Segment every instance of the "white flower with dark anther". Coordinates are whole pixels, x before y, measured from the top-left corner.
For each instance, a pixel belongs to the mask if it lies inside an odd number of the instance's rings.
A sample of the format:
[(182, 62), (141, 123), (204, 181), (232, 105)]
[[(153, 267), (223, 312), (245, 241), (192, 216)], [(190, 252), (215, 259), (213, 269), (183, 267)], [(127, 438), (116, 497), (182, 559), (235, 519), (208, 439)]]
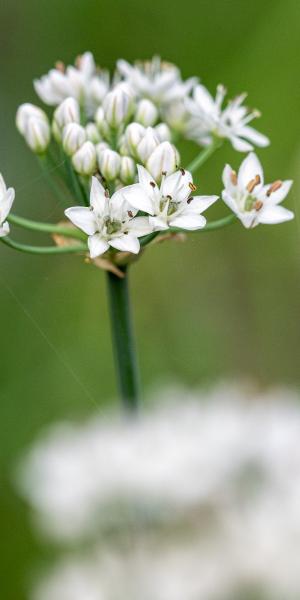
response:
[(229, 139), (236, 151), (247, 152), (253, 149), (253, 145), (264, 147), (269, 144), (269, 139), (247, 124), (260, 114), (257, 110), (251, 111), (241, 104), (245, 101), (246, 94), (242, 94), (227, 103), (226, 108), (222, 109), (222, 104), (227, 91), (222, 85), (218, 85), (216, 97), (214, 99), (203, 85), (198, 84), (194, 89), (193, 94), (193, 98), (186, 98), (185, 103), (190, 116), (189, 124), (187, 128), (187, 137), (196, 141), (201, 144), (206, 145), (212, 142), (213, 136)]
[(87, 176), (91, 175), (95, 172), (96, 168), (96, 150), (94, 145), (91, 141), (86, 141), (72, 157), (72, 163), (74, 168), (76, 172), (82, 175)]
[(0, 237), (7, 236), (10, 230), (9, 224), (6, 220), (8, 216), (12, 206), (15, 196), (15, 191), (12, 187), (7, 189), (3, 178), (0, 173)]
[(121, 158), (119, 154), (115, 151), (109, 148), (103, 150), (98, 157), (98, 165), (101, 173), (104, 178), (109, 182), (115, 180), (118, 175), (120, 171), (121, 162)]
[(155, 56), (151, 61), (141, 62), (136, 62), (133, 66), (124, 60), (119, 60), (117, 66), (120, 73), (129, 84), (138, 97), (146, 97), (159, 106), (167, 105), (174, 101), (185, 97), (190, 91), (196, 83), (197, 78), (191, 78), (186, 81), (182, 81), (179, 69), (174, 65), (170, 63), (162, 61), (159, 57)]
[(150, 214), (149, 221), (154, 230), (165, 230), (171, 227), (190, 230), (196, 230), (205, 227), (206, 220), (202, 213), (218, 199), (218, 196), (190, 196), (196, 190), (191, 173), (182, 169), (168, 176), (164, 175), (160, 186), (157, 185), (152, 176), (143, 166), (137, 165), (139, 182), (123, 189), (123, 195), (131, 206)]
[(28, 120), (33, 117), (38, 119), (43, 120), (48, 124), (48, 118), (45, 112), (40, 108), (30, 103), (24, 103), (19, 106), (16, 115), (16, 124), (17, 128), (22, 135), (25, 136), (26, 127)]
[(108, 193), (96, 178), (93, 176), (90, 197), (90, 208), (86, 207), (74, 207), (70, 208), (65, 211), (66, 216), (78, 227), (88, 235), (88, 244), (91, 258), (95, 258), (106, 252), (111, 247), (136, 254), (140, 251), (140, 244), (138, 238), (147, 234), (154, 230), (147, 217), (136, 217), (138, 210), (128, 204), (124, 196), (124, 192), (125, 188), (120, 189), (109, 198)]
[(250, 228), (254, 227), (260, 223), (267, 224), (274, 224), (290, 220), (294, 218), (294, 213), (287, 209), (279, 205), (287, 195), (290, 189), (292, 184), (291, 180), (282, 181), (278, 180), (271, 184), (264, 185), (264, 179), (263, 170), (260, 162), (254, 153), (250, 153), (244, 160), (241, 165), (238, 174), (228, 165), (225, 166), (223, 173), (223, 182), (225, 187), (222, 193), (222, 198), (227, 205), (237, 216), (246, 228)]
[(153, 178), (158, 182), (160, 181), (164, 173), (168, 175), (172, 173), (177, 170), (180, 163), (180, 157), (176, 147), (172, 144), (166, 141), (161, 143), (156, 147), (148, 158), (146, 163), (146, 167), (148, 171), (152, 174)]
[(113, 90), (106, 95), (103, 101), (103, 109), (104, 117), (109, 126), (113, 128), (117, 128), (126, 122), (132, 113), (134, 109), (134, 103), (132, 95), (126, 91), (121, 84), (116, 86)]
[(71, 156), (83, 145), (87, 138), (86, 130), (82, 126), (77, 123), (72, 122), (65, 126), (63, 130), (62, 140), (63, 144), (63, 148), (67, 155)]
[(156, 122), (158, 118), (158, 111), (154, 103), (147, 99), (142, 99), (138, 102), (135, 114), (135, 118), (134, 120), (146, 127), (153, 126)]
[(136, 170), (136, 166), (135, 162), (131, 157), (127, 156), (122, 156), (121, 158), (120, 173), (119, 175), (121, 180), (124, 184), (128, 185), (133, 183), (135, 179)]
[(41, 99), (47, 104), (55, 107), (68, 97), (73, 97), (87, 110), (88, 114), (92, 114), (95, 109), (102, 101), (109, 88), (109, 74), (105, 71), (99, 71), (96, 66), (93, 56), (89, 51), (76, 59), (76, 66), (68, 66), (66, 69), (62, 63), (57, 63), (56, 68), (52, 69), (45, 75), (34, 81), (35, 90)]

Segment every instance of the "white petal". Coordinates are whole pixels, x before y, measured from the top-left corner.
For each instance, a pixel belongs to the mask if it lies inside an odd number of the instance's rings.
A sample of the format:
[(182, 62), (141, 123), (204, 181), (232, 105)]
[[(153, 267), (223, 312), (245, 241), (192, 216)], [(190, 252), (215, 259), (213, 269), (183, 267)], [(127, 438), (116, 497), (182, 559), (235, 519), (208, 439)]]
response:
[(95, 217), (93, 212), (90, 208), (86, 207), (72, 207), (65, 210), (65, 215), (78, 227), (88, 235), (93, 235), (97, 229), (97, 225)]
[(203, 112), (207, 112), (209, 113), (214, 111), (215, 109), (215, 102), (213, 98), (204, 85), (200, 84), (199, 84), (195, 87), (194, 92), (194, 99), (197, 104), (199, 107)]
[(101, 183), (100, 183), (96, 177), (92, 177), (92, 183), (90, 193), (90, 204), (100, 215), (105, 213), (106, 206), (108, 202), (108, 200), (105, 195), (105, 190)]
[(272, 192), (268, 197), (267, 193), (271, 186), (271, 184), (266, 184), (258, 195), (258, 199), (260, 199), (267, 202), (268, 205), (271, 204), (275, 205), (283, 201), (289, 192), (293, 182), (292, 180), (284, 180), (280, 188), (274, 192)]
[(159, 217), (150, 217), (149, 220), (149, 222), (152, 227), (154, 231), (166, 230), (170, 228), (169, 227), (165, 220)]
[(10, 227), (8, 222), (7, 221), (2, 224), (2, 226), (0, 223), (0, 237), (3, 237), (9, 234), (10, 230)]
[(194, 196), (190, 203), (186, 205), (185, 211), (185, 214), (192, 212), (195, 213), (202, 213), (214, 203), (218, 200), (219, 197), (214, 195), (210, 195), (212, 196)]
[(238, 176), (238, 186), (246, 190), (247, 186), (255, 177), (257, 174), (260, 178), (260, 184), (255, 187), (256, 192), (262, 187), (263, 183), (263, 172), (261, 164), (255, 153), (251, 152), (244, 160), (241, 165), (239, 169)]
[(226, 205), (236, 214), (238, 214), (239, 210), (236, 202), (234, 198), (225, 190), (223, 190), (222, 193), (222, 198)]
[(258, 220), (258, 213), (255, 211), (251, 211), (247, 212), (237, 212), (237, 216), (240, 220), (246, 229), (247, 228), (252, 228), (258, 225), (259, 221)]
[(291, 220), (294, 218), (294, 213), (291, 211), (281, 206), (274, 205), (270, 205), (264, 207), (258, 214), (258, 219), (260, 223), (265, 224), (275, 224)]
[(237, 189), (237, 182), (235, 185), (232, 181), (232, 175), (234, 171), (233, 171), (232, 167), (228, 164), (226, 164), (223, 171), (222, 176), (222, 180), (226, 190), (230, 195), (235, 193)]
[(262, 134), (255, 129), (249, 126), (244, 126), (239, 131), (239, 135), (242, 137), (247, 139), (254, 144), (260, 147), (265, 147), (269, 145), (270, 141), (268, 137)]
[(229, 138), (231, 142), (234, 149), (240, 152), (248, 152), (252, 150), (253, 150), (253, 146), (249, 143), (234, 135), (230, 135)]
[(205, 227), (206, 223), (206, 218), (201, 215), (193, 214), (188, 215), (181, 215), (172, 219), (169, 223), (170, 227), (183, 228), (181, 229), (194, 230), (199, 229)]
[(95, 258), (99, 256), (108, 250), (109, 246), (109, 245), (107, 241), (103, 239), (99, 233), (95, 233), (95, 234), (89, 237), (88, 240), (88, 245), (90, 253), (91, 258)]
[(131, 219), (127, 225), (128, 230), (136, 236), (138, 237), (149, 234), (153, 231), (153, 227), (150, 223), (148, 217), (137, 217), (132, 219)]
[(6, 192), (3, 199), (0, 202), (0, 217), (2, 222), (6, 219), (11, 209), (15, 196), (15, 191), (13, 188), (9, 188)]
[(189, 185), (193, 180), (191, 173), (182, 169), (166, 177), (163, 181), (161, 187), (161, 194), (166, 197), (170, 195), (173, 200), (180, 202), (188, 198), (191, 193), (191, 189)]
[(138, 164), (137, 166), (139, 183), (144, 189), (147, 195), (152, 201), (158, 199), (160, 196), (160, 191), (158, 186), (154, 180), (150, 172), (141, 165)]
[(128, 203), (134, 208), (148, 213), (149, 214), (153, 214), (154, 210), (153, 204), (150, 198), (145, 191), (144, 187), (139, 184), (133, 184), (133, 185), (122, 188), (122, 194)]
[(114, 238), (110, 240), (109, 241), (109, 245), (121, 251), (127, 251), (135, 254), (139, 254), (138, 253), (140, 249), (140, 244), (138, 239), (134, 235), (128, 234), (124, 234), (119, 237)]

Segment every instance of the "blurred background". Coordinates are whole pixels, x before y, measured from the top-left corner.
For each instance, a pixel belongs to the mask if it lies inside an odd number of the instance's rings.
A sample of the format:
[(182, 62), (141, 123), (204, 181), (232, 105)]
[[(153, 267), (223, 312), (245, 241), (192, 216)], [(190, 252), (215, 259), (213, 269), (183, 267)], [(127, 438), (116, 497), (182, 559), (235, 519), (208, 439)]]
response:
[[(192, 234), (186, 244), (171, 243), (151, 248), (132, 269), (131, 282), (141, 370), (145, 394), (161, 384), (183, 385), (187, 388), (199, 388), (224, 380), (250, 380), (259, 389), (275, 385), (297, 388), (299, 384), (300, 329), (299, 324), (300, 290), (300, 251), (298, 227), (298, 206), (300, 159), (299, 128), (300, 100), (299, 71), (300, 33), (300, 6), (298, 0), (203, 0), (139, 2), (135, 0), (71, 0), (28, 0), (24, 2), (1, 2), (0, 163), (6, 182), (17, 189), (15, 209), (18, 214), (42, 220), (60, 218), (60, 212), (42, 179), (38, 166), (14, 126), (15, 111), (22, 101), (38, 102), (32, 86), (32, 79), (48, 71), (57, 58), (71, 64), (76, 54), (91, 50), (100, 66), (113, 68), (116, 59), (150, 58), (155, 52), (180, 67), (185, 78), (197, 74), (212, 93), (220, 81), (228, 88), (230, 97), (247, 90), (249, 105), (260, 109), (263, 117), (254, 125), (271, 138), (272, 146), (258, 152), (264, 166), (267, 180), (291, 178), (296, 180), (286, 205), (297, 213), (295, 221), (274, 227), (261, 226), (250, 232), (238, 225), (207, 235)], [(73, 257), (29, 257), (1, 247), (0, 277), (2, 326), (0, 403), (1, 489), (2, 592), (6, 600), (24, 600), (28, 577), (38, 557), (51, 555), (51, 546), (40, 545), (31, 530), (26, 507), (13, 491), (11, 472), (17, 459), (45, 425), (63, 418), (79, 419), (113, 402), (116, 393), (112, 360), (104, 273)], [(242, 157), (225, 144), (198, 174), (200, 192), (220, 194), (221, 174), (225, 161), (237, 168)], [(182, 164), (194, 157), (195, 147), (190, 143), (182, 148)], [(220, 203), (210, 211), (210, 218), (226, 215), (227, 209)]]

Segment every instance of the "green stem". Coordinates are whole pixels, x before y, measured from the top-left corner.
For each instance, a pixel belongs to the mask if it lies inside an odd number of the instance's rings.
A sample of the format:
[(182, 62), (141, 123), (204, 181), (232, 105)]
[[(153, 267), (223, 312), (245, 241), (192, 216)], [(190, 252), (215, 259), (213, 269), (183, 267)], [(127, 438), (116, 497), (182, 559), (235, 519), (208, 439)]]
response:
[(86, 194), (79, 177), (78, 174), (74, 171), (71, 160), (66, 154), (65, 156), (65, 164), (67, 175), (69, 182), (69, 184), (76, 198), (80, 201), (86, 206), (90, 205), (87, 199)]
[(60, 235), (65, 237), (69, 237), (75, 239), (79, 239), (85, 241), (87, 236), (82, 232), (78, 229), (71, 227), (66, 227), (58, 225), (30, 220), (10, 213), (7, 219), (9, 222), (15, 225), (29, 230)]
[(57, 165), (55, 166), (51, 164), (49, 165), (49, 155), (44, 155), (42, 156), (37, 156), (38, 160), (43, 172), (44, 178), (46, 182), (52, 191), (57, 197), (61, 204), (66, 205), (66, 196), (59, 187), (56, 183), (54, 179), (53, 174), (57, 169)]
[(199, 169), (208, 159), (222, 144), (223, 143), (221, 139), (216, 139), (208, 146), (191, 162), (187, 168), (187, 170), (193, 173)]
[(135, 346), (132, 325), (129, 293), (128, 284), (128, 270), (123, 267), (124, 278), (120, 278), (111, 272), (107, 272), (109, 306), (110, 310), (111, 326), (113, 346), (118, 383), (119, 391), (121, 398), (125, 408), (128, 412), (134, 412), (138, 409), (139, 400), (138, 371)]
[(0, 237), (0, 241), (6, 245), (16, 250), (27, 253), (44, 255), (47, 254), (62, 254), (82, 252), (86, 252), (88, 247), (84, 244), (77, 244), (73, 246), (64, 246), (60, 247), (56, 246), (33, 246), (17, 242), (11, 239), (7, 236), (3, 237)]

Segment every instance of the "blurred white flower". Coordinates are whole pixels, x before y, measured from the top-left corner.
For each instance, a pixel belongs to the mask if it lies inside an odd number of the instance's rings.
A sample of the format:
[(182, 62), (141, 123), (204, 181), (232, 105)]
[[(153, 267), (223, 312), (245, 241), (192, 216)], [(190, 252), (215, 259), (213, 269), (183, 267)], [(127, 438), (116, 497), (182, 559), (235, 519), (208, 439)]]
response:
[(88, 140), (95, 144), (97, 144), (101, 142), (101, 136), (97, 127), (97, 125), (93, 122), (89, 122), (86, 126), (85, 128), (86, 134)]
[(25, 135), (27, 123), (29, 119), (33, 117), (38, 119), (43, 120), (48, 124), (48, 118), (45, 112), (37, 106), (30, 103), (22, 103), (18, 108), (16, 115), (16, 124), (17, 128), (22, 135)]
[(136, 148), (135, 154), (139, 162), (145, 163), (155, 149), (160, 143), (160, 139), (159, 139), (158, 135), (152, 127), (147, 127), (144, 134), (141, 139)]
[(59, 105), (62, 101), (68, 97), (73, 97), (84, 107), (88, 114), (92, 115), (98, 105), (101, 103), (109, 88), (109, 74), (105, 71), (99, 71), (96, 66), (93, 56), (90, 52), (85, 52), (83, 55), (78, 57), (76, 61), (76, 66), (68, 66), (66, 69), (62, 63), (58, 63), (55, 68), (50, 70), (47, 74), (34, 81), (34, 85), (37, 95), (47, 104), (53, 106)]
[(158, 123), (154, 128), (155, 131), (158, 136), (158, 137), (161, 142), (166, 141), (171, 141), (171, 136), (172, 138), (171, 132), (167, 124), (165, 123)]
[(109, 182), (115, 180), (119, 174), (121, 165), (121, 158), (119, 154), (115, 151), (110, 149), (103, 149), (100, 153), (98, 157), (98, 165), (101, 173), (104, 178)]
[(93, 176), (90, 197), (90, 207), (74, 207), (70, 208), (65, 211), (66, 216), (78, 227), (88, 235), (88, 243), (91, 259), (99, 256), (105, 252), (111, 247), (115, 248), (121, 251), (131, 252), (137, 254), (140, 249), (140, 244), (138, 238), (149, 233), (154, 229), (149, 224), (149, 219), (145, 217), (134, 217), (138, 211), (128, 204), (125, 199), (123, 194), (124, 188), (114, 193), (111, 198), (97, 179)]
[(32, 151), (37, 154), (43, 154), (47, 149), (49, 145), (51, 137), (51, 132), (49, 122), (43, 119), (35, 117), (31, 117), (27, 120), (24, 134), (24, 138), (26, 142)]
[(0, 237), (7, 236), (10, 230), (9, 224), (6, 220), (8, 216), (15, 198), (15, 190), (12, 188), (7, 188), (2, 175), (0, 173)]
[(120, 73), (130, 85), (138, 97), (144, 98), (148, 98), (158, 106), (167, 105), (186, 96), (197, 82), (197, 78), (191, 78), (185, 81), (182, 81), (179, 69), (174, 65), (170, 63), (162, 61), (159, 57), (155, 56), (151, 61), (141, 62), (136, 62), (133, 66), (124, 60), (118, 60), (117, 66)]
[(290, 189), (292, 184), (291, 180), (282, 181), (278, 180), (271, 184), (264, 185), (264, 176), (261, 164), (257, 157), (254, 153), (250, 153), (244, 160), (240, 166), (238, 174), (228, 165), (226, 165), (223, 174), (223, 181), (225, 188), (222, 193), (222, 198), (227, 205), (237, 216), (246, 228), (252, 228), (256, 226), (260, 223), (267, 224), (275, 224), (290, 220), (294, 218), (293, 212), (279, 205), (287, 195)]
[(75, 122), (71, 122), (64, 127), (63, 132), (62, 139), (64, 151), (65, 151), (67, 155), (72, 156), (83, 144), (87, 140), (86, 130), (82, 126)]
[[(111, 91), (106, 95), (103, 101), (103, 111), (104, 117), (106, 121), (111, 128), (117, 128), (126, 123), (131, 115), (134, 109), (134, 104), (132, 96), (119, 84)], [(98, 114), (98, 120), (99, 118), (99, 112)]]
[(160, 187), (156, 183), (150, 173), (142, 166), (138, 165), (138, 171), (139, 183), (123, 188), (123, 195), (129, 203), (136, 208), (145, 211), (150, 215), (149, 221), (154, 230), (163, 230), (173, 227), (190, 230), (196, 230), (204, 227), (206, 223), (206, 219), (201, 213), (214, 203), (218, 198), (218, 196), (192, 196), (191, 194), (196, 188), (193, 183), (193, 179), (191, 173), (182, 169), (168, 176), (163, 177)]
[(77, 151), (72, 157), (72, 163), (75, 171), (81, 175), (86, 176), (90, 176), (95, 172), (96, 168), (96, 162), (97, 156), (95, 147), (93, 143), (87, 140)]
[(134, 120), (146, 127), (154, 125), (158, 118), (158, 111), (154, 103), (147, 99), (142, 99), (138, 102), (135, 114)]
[(52, 126), (53, 133), (57, 142), (60, 142), (62, 137), (64, 127), (71, 123), (75, 123), (80, 124), (80, 108), (78, 102), (73, 97), (68, 97), (58, 106), (54, 112)]
[(247, 152), (253, 149), (253, 144), (257, 146), (264, 147), (269, 144), (269, 139), (247, 124), (260, 114), (258, 111), (250, 111), (242, 104), (246, 98), (246, 94), (241, 94), (227, 104), (226, 108), (222, 109), (223, 100), (226, 94), (225, 88), (221, 85), (218, 86), (215, 100), (208, 91), (205, 86), (198, 84), (193, 91), (193, 97), (185, 100), (186, 108), (190, 115), (190, 119), (187, 136), (201, 144), (205, 145), (211, 142), (213, 136), (229, 139), (236, 151)]
[(131, 157), (127, 156), (122, 156), (121, 158), (120, 173), (120, 178), (123, 183), (127, 185), (128, 185), (134, 182), (136, 173), (136, 165), (134, 161)]
[(133, 156), (136, 156), (137, 149), (138, 145), (142, 139), (145, 135), (146, 131), (145, 127), (138, 123), (133, 122), (126, 127), (125, 134), (125, 142), (127, 145), (130, 152)]

